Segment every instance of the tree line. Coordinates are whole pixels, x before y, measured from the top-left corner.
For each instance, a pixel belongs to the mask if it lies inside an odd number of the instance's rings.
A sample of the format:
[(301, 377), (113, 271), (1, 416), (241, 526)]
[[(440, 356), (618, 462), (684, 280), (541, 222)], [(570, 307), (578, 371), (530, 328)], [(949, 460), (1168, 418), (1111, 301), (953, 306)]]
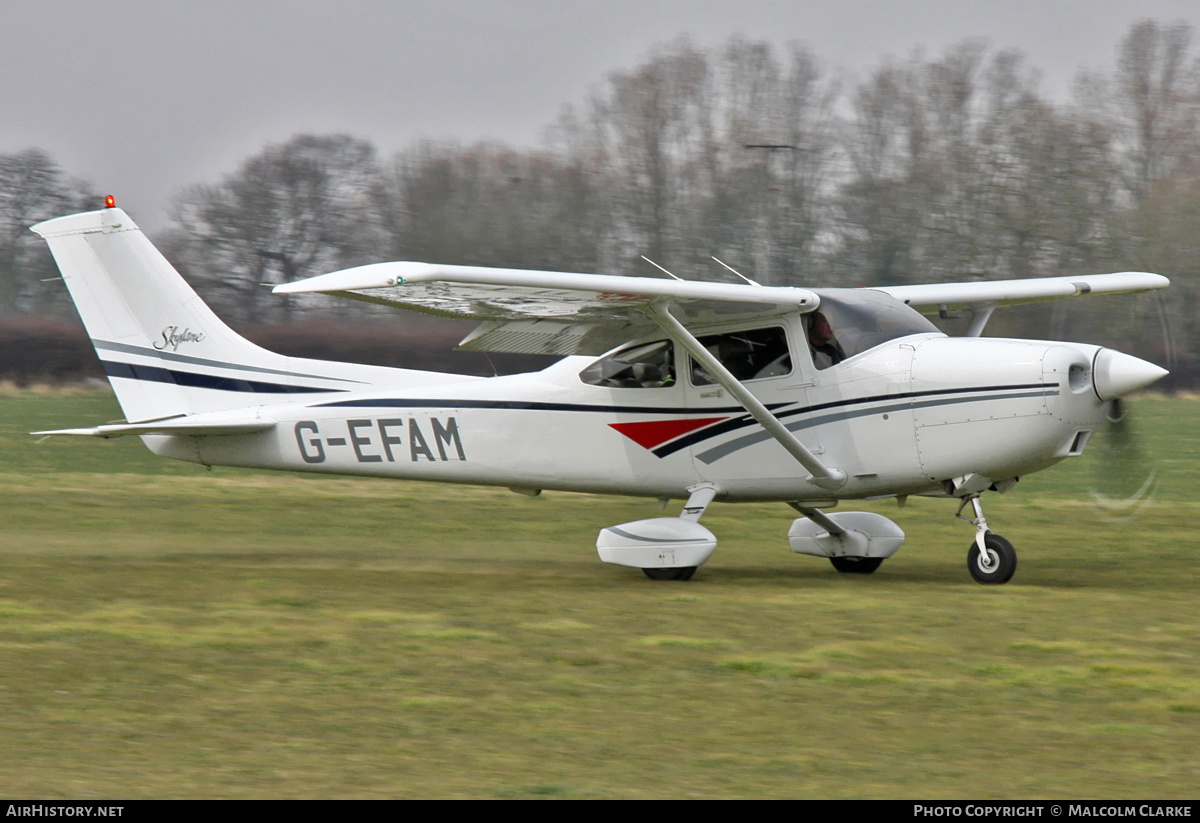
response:
[[(970, 39), (932, 57), (919, 52), (882, 62), (857, 80), (831, 73), (801, 44), (778, 47), (738, 37), (705, 49), (683, 38), (656, 48), (638, 67), (609, 74), (581, 100), (565, 107), (537, 147), (424, 140), (385, 158), (368, 141), (345, 135), (302, 135), (265, 148), (218, 182), (191, 186), (175, 198), (160, 246), (219, 312), (240, 323), (288, 322), (310, 311), (369, 313), (375, 309), (314, 298), (279, 299), (261, 285), (388, 259), (657, 276), (642, 254), (687, 279), (728, 279), (714, 256), (765, 285), (849, 286), (1147, 270), (1172, 277), (1169, 299), (1101, 303), (1086, 314), (1084, 330), (1060, 307), (994, 320), (990, 332), (1045, 337), (1060, 333), (1150, 336), (1184, 367), (1196, 346), (1195, 302), (1200, 279), (1200, 69), (1188, 25), (1136, 22), (1116, 47), (1112, 69), (1080, 73), (1069, 101), (1054, 101), (1040, 92), (1037, 71), (1022, 54)], [(66, 177), (42, 151), (0, 156), (0, 315), (54, 313), (67, 306), (52, 265), (27, 225), (97, 202), (88, 184)]]

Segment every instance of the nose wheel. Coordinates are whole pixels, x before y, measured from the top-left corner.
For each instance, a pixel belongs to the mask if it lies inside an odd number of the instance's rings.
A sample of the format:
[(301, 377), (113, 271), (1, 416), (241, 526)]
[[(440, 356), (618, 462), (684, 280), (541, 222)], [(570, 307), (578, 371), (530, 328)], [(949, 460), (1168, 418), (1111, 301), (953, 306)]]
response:
[(1017, 565), (1017, 557), (1014, 547), (1006, 538), (989, 531), (984, 534), (984, 547), (982, 551), (974, 541), (970, 546), (967, 562), (969, 571), (974, 580), (979, 583), (996, 585), (1008, 582), (1015, 573)]
[[(977, 494), (963, 499), (956, 517), (971, 523), (976, 526), (976, 538), (969, 548), (967, 561), (968, 569), (973, 579), (980, 584), (995, 585), (1007, 583), (1014, 576), (1017, 566), (1017, 555), (1014, 547), (1006, 538), (989, 531)], [(972, 505), (975, 518), (963, 517), (961, 513), (969, 501)]]

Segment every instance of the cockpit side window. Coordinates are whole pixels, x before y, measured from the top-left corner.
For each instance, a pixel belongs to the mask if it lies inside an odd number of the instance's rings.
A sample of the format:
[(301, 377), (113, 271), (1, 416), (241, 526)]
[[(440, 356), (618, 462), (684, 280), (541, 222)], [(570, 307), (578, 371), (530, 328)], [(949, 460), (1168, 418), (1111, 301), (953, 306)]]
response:
[(818, 370), (827, 368), (843, 361), (846, 357), (845, 351), (839, 343), (830, 323), (823, 311), (815, 311), (805, 317), (804, 322), (807, 338), (814, 365)]
[[(781, 326), (757, 329), (699, 337), (699, 342), (740, 381), (753, 380), (786, 375), (792, 373), (792, 361), (785, 331)], [(693, 385), (699, 386), (711, 385), (716, 382), (708, 372), (689, 358)]]
[(860, 353), (892, 340), (914, 334), (941, 333), (932, 323), (912, 309), (889, 295), (867, 289), (832, 289), (819, 291), (821, 302), (818, 310), (804, 316), (804, 327), (816, 369), (826, 369)]
[(591, 364), (580, 373), (579, 377), (585, 384), (615, 388), (666, 388), (676, 384), (673, 345), (667, 339), (633, 346), (613, 353)]

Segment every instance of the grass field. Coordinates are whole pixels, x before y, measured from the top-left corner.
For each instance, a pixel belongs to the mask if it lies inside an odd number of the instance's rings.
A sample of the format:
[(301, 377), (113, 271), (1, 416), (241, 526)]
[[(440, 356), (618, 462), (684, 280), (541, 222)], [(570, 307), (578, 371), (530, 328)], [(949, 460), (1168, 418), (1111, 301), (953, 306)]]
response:
[(784, 505), (714, 505), (703, 521), (722, 541), (712, 560), (688, 583), (657, 583), (597, 560), (593, 544), (599, 527), (658, 514), (644, 501), (549, 493), (533, 500), (499, 490), (204, 469), (155, 459), (135, 440), (58, 439), (35, 445), (29, 429), (93, 424), (120, 416), (108, 394), (0, 394), (0, 792), (11, 797), (611, 797), (1195, 798), (1200, 779), (1200, 614), (1196, 528), (1200, 507), (1200, 402), (1143, 398), (1136, 406), (1143, 450), (1129, 474), (1156, 468), (1156, 495), (1135, 519), (1115, 519), (1089, 495), (1102, 446), (985, 501), (990, 522), (1017, 545), (1021, 567), (1006, 587), (979, 587), (964, 568), (971, 527), (954, 520), (952, 502), (923, 499), (875, 507), (902, 525), (909, 542), (872, 577), (840, 576), (826, 562), (790, 553), (785, 534), (794, 514)]

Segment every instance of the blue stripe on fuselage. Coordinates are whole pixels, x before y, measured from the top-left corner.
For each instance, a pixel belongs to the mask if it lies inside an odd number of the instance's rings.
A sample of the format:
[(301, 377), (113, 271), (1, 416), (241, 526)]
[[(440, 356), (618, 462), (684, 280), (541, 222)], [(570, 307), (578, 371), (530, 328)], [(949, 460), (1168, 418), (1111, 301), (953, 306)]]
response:
[(172, 384), (185, 387), (237, 392), (277, 394), (345, 392), (345, 389), (334, 389), (305, 386), (296, 386), (235, 378), (142, 365), (111, 361), (101, 361), (107, 375), (111, 377)]

